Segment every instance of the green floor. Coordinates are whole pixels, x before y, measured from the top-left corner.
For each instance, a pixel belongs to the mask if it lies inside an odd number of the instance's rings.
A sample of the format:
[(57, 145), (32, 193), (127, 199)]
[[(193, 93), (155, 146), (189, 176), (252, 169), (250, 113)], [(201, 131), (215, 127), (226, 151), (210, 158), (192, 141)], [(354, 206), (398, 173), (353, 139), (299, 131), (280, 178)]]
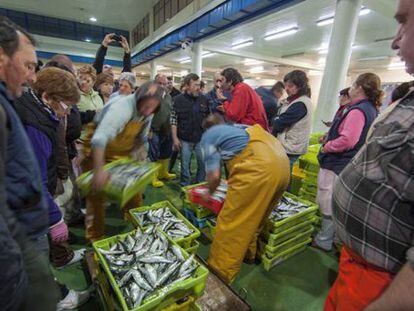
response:
[[(324, 301), (329, 289), (335, 278), (337, 269), (337, 259), (334, 255), (321, 252), (311, 248), (289, 259), (267, 272), (259, 265), (249, 265), (243, 264), (242, 270), (232, 287), (251, 305), (253, 310), (267, 311), (280, 310), (322, 310)], [(81, 290), (88, 286), (88, 276), (80, 264), (56, 272), (58, 279), (71, 288)], [(177, 206), (181, 206), (179, 187), (174, 183), (170, 183), (161, 189), (155, 189), (149, 186), (145, 194), (145, 203), (150, 204), (167, 199)], [(113, 207), (107, 208), (107, 225), (106, 230), (108, 236), (130, 231), (133, 227), (123, 220), (118, 209)], [(75, 248), (83, 247), (85, 244), (83, 228), (71, 228), (71, 232), (75, 235)], [(99, 304), (94, 296), (90, 301), (79, 310), (99, 310)], [(207, 259), (209, 245), (200, 243), (200, 248), (198, 254)]]

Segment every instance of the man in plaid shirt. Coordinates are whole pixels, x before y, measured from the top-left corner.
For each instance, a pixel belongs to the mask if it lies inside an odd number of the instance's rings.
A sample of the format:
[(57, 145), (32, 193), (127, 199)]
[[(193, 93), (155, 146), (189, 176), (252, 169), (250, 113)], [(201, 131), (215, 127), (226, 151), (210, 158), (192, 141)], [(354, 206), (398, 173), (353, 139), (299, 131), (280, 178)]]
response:
[[(337, 234), (344, 245), (341, 254), (338, 276), (325, 302), (325, 310), (367, 311), (376, 310), (414, 310), (414, 296), (412, 292), (414, 288), (414, 90), (411, 91), (395, 105), (393, 109), (372, 126), (371, 133), (366, 143), (352, 161), (341, 173), (334, 189), (333, 200), (333, 215)], [(400, 26), (392, 45), (393, 49), (399, 50), (399, 54), (406, 65), (407, 73), (414, 74), (414, 4), (412, 0), (400, 0), (395, 17)]]

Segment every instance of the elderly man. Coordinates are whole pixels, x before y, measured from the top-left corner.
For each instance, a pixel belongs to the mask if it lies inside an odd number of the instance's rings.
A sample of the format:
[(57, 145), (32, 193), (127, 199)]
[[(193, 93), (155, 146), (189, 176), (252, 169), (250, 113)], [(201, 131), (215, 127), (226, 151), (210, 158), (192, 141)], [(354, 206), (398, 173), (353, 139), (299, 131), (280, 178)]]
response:
[[(344, 245), (342, 250), (338, 276), (325, 303), (325, 310), (414, 310), (414, 297), (412, 293), (414, 286), (414, 195), (414, 91), (412, 90), (404, 97), (376, 123), (371, 127), (371, 134), (359, 152), (339, 176), (334, 188), (333, 199), (333, 218), (338, 236)], [(400, 0), (395, 17), (400, 26), (392, 46), (406, 63), (407, 73), (414, 74), (414, 7), (411, 0)]]
[(169, 159), (172, 152), (172, 139), (170, 119), (172, 104), (172, 99), (168, 92), (167, 85), (168, 87), (168, 81), (166, 75), (158, 74), (155, 78), (155, 82), (165, 91), (158, 111), (154, 115), (151, 125), (151, 132), (149, 136), (149, 157), (151, 161), (161, 163), (161, 167), (157, 176), (153, 179), (152, 185), (157, 188), (165, 185), (160, 179), (168, 180), (173, 179), (177, 176), (168, 172)]

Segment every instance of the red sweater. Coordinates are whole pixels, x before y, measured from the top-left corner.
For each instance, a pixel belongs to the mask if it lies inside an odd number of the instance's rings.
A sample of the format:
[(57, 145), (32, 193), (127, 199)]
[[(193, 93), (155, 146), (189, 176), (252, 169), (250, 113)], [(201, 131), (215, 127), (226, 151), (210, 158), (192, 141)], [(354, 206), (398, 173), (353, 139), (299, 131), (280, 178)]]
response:
[(223, 106), (227, 119), (233, 122), (248, 125), (260, 124), (265, 130), (269, 130), (268, 125), (267, 119), (264, 107), (260, 98), (256, 92), (249, 86), (245, 83), (241, 82), (241, 83), (236, 84), (232, 92), (232, 100), (223, 102)]

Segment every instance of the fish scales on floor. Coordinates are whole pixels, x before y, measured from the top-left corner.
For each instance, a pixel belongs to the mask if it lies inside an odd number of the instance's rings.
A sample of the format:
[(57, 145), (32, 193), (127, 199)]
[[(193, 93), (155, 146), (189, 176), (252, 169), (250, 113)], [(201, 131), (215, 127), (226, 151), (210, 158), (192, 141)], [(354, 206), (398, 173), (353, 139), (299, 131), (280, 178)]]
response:
[(287, 197), (282, 197), (282, 198), (279, 203), (272, 211), (269, 217), (270, 220), (275, 221), (279, 221), (285, 219), (301, 212), (309, 208), (310, 206), (299, 202)]
[(198, 266), (194, 260), (194, 256), (192, 255), (185, 259), (180, 248), (175, 245), (170, 243), (166, 237), (156, 229), (156, 226), (150, 226), (143, 232), (138, 228), (135, 234), (127, 235), (124, 240), (119, 240), (111, 246), (109, 250), (99, 249), (99, 251), (106, 259), (109, 264), (110, 269), (116, 281), (119, 286), (129, 308), (136, 308), (144, 304), (146, 300), (159, 294), (173, 284), (189, 278), (193, 276)]
[(194, 233), (194, 230), (188, 227), (183, 220), (178, 218), (166, 207), (154, 210), (150, 210), (142, 212), (138, 212), (134, 213), (134, 214), (142, 226), (145, 227), (149, 225), (158, 225), (161, 230), (173, 238), (183, 238), (189, 236)]

